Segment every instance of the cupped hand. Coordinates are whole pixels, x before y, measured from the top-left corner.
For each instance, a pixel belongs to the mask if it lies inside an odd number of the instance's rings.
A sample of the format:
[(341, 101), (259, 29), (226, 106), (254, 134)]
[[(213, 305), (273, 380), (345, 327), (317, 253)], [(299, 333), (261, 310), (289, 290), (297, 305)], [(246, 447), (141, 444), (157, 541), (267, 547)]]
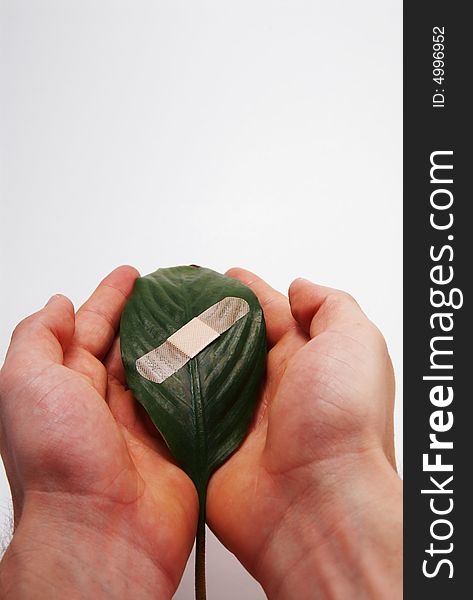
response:
[(266, 320), (269, 349), (266, 374), (259, 407), (252, 429), (241, 447), (211, 478), (208, 495), (207, 512), (210, 525), (222, 541), (260, 582), (270, 599), (385, 599), (401, 597), (402, 494), (400, 480), (395, 470), (393, 439), (394, 376), (384, 338), (348, 294), (299, 279), (290, 286), (288, 299), (252, 273), (234, 268), (228, 274), (251, 286), (261, 302)]
[(177, 586), (193, 543), (198, 509), (193, 483), (171, 460), (163, 443), (126, 386), (120, 355), (118, 331), (120, 315), (138, 274), (132, 267), (120, 267), (105, 278), (90, 298), (75, 314), (71, 302), (63, 296), (53, 296), (44, 308), (21, 322), (14, 331), (6, 359), (0, 374), (0, 437), (2, 454), (12, 491), (16, 531), (0, 568), (0, 596), (16, 598), (148, 598), (170, 598)]

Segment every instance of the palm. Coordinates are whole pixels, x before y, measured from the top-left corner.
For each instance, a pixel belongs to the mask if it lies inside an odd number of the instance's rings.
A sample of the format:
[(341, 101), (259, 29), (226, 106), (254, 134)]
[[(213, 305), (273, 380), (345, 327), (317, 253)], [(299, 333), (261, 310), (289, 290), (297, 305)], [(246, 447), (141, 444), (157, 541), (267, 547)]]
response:
[[(216, 473), (210, 482), (208, 511), (210, 524), (223, 541), (240, 559), (249, 570), (254, 572), (267, 542), (296, 499), (304, 499), (306, 478), (300, 474), (315, 468), (318, 463), (336, 458), (347, 450), (346, 444), (360, 428), (369, 427), (373, 422), (386, 442), (386, 453), (392, 455), (392, 449), (388, 447), (390, 437), (385, 429), (387, 405), (376, 401), (378, 397), (391, 397), (393, 381), (391, 364), (385, 348), (379, 353), (375, 345), (384, 343), (373, 325), (366, 319), (347, 319), (342, 332), (330, 326), (330, 313), (338, 309), (328, 304), (321, 308), (312, 320), (302, 311), (297, 322), (292, 315), (287, 300), (251, 274), (239, 270), (230, 274), (251, 285), (262, 303), (268, 330), (269, 351), (266, 376), (254, 425), (242, 446)], [(293, 481), (301, 481), (299, 488), (292, 486)], [(292, 485), (290, 494), (287, 485), (290, 480)]]
[[(172, 556), (171, 565), (182, 550), (182, 539), (187, 547), (195, 529), (196, 500), (193, 484), (183, 472), (172, 463), (164, 445), (153, 425), (149, 423), (121, 378), (121, 362), (117, 352), (118, 338), (105, 366), (89, 353), (81, 352), (82, 365), (79, 372), (66, 365), (75, 363), (74, 350), (65, 353), (64, 366), (58, 365), (42, 384), (45, 389), (53, 390), (42, 399), (43, 407), (42, 420), (30, 424), (33, 428), (44, 427), (48, 429), (47, 444), (41, 445), (44, 456), (43, 469), (47, 469), (50, 461), (52, 469), (58, 469), (58, 457), (62, 457), (61, 472), (68, 475), (63, 481), (69, 493), (89, 494), (97, 498), (97, 504), (104, 502), (126, 507), (122, 515), (123, 523), (133, 527), (155, 556)], [(158, 528), (175, 532), (167, 538), (156, 535)], [(65, 396), (69, 399), (66, 416), (62, 400)], [(162, 547), (152, 550), (158, 538)], [(163, 517), (170, 522), (163, 527)]]

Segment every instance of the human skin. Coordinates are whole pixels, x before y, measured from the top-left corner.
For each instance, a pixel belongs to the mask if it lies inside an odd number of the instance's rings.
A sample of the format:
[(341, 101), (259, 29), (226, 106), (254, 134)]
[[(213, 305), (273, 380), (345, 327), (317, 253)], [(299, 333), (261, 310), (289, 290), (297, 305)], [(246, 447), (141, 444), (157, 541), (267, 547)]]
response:
[(241, 447), (212, 477), (208, 492), (207, 512), (209, 524), (217, 535), (261, 584), (270, 600), (313, 599), (398, 599), (402, 597), (402, 483), (396, 472), (393, 439), (394, 376), (391, 362), (383, 336), (348, 294), (298, 279), (290, 286), (288, 299), (252, 273), (238, 268), (227, 273), (253, 288), (263, 308), (267, 327), (269, 352), (261, 402), (252, 429)]
[(43, 309), (21, 322), (14, 331), (5, 363), (0, 374), (0, 439), (2, 455), (11, 487), (14, 507), (15, 532), (0, 567), (0, 598), (5, 599), (35, 599), (170, 598), (177, 587), (193, 543), (198, 510), (197, 496), (190, 480), (170, 459), (166, 448), (125, 386), (117, 333), (120, 316), (138, 273), (133, 267), (121, 267), (109, 274), (75, 316), (71, 302), (63, 296), (54, 296)]
[[(0, 378), (0, 443), (14, 501), (15, 534), (0, 566), (0, 598), (170, 598), (177, 586), (193, 542), (197, 518), (197, 498), (191, 481), (173, 462), (162, 441), (125, 385), (117, 332), (120, 315), (138, 272), (123, 266), (110, 274), (75, 316), (70, 302), (62, 296), (53, 297), (46, 307), (17, 326)], [(394, 465), (392, 418), (394, 384), (391, 364), (383, 338), (350, 296), (297, 279), (290, 288), (289, 301), (250, 272), (234, 269), (227, 273), (252, 287), (264, 308), (270, 350), (261, 401), (253, 426), (242, 447), (211, 477), (207, 506), (209, 525), (261, 584), (270, 599), (401, 598), (401, 484)]]

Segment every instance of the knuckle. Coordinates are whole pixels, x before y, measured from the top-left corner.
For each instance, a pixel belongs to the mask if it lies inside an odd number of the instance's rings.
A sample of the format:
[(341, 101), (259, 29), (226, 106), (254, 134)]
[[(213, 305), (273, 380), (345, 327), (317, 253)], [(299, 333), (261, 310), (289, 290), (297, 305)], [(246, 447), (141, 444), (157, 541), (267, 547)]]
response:
[(338, 309), (350, 304), (357, 304), (356, 300), (349, 293), (340, 290), (336, 290), (328, 294), (326, 298), (325, 302), (328, 307), (332, 309)]
[(346, 304), (350, 304), (354, 305), (359, 306), (357, 301), (349, 292), (341, 291), (340, 294), (342, 301)]
[(14, 328), (11, 337), (12, 341), (14, 341), (18, 335), (29, 329), (36, 321), (36, 315), (29, 315), (20, 321)]

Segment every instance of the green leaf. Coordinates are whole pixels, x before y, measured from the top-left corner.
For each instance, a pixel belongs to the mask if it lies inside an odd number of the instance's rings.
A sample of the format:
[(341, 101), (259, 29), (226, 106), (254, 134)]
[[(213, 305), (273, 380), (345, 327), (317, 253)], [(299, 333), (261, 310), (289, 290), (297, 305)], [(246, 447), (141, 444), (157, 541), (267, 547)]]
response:
[[(151, 274), (137, 279), (132, 294), (125, 307), (120, 324), (121, 353), (128, 385), (136, 398), (145, 408), (182, 469), (191, 477), (198, 491), (201, 511), (199, 529), (205, 528), (205, 497), (209, 477), (242, 442), (252, 418), (265, 363), (266, 349), (265, 325), (261, 307), (254, 293), (242, 283), (205, 268), (183, 266), (158, 270)], [(249, 312), (178, 370), (161, 383), (152, 382), (137, 371), (136, 361), (165, 342), (171, 335), (213, 305), (227, 297), (243, 298), (249, 304)]]

